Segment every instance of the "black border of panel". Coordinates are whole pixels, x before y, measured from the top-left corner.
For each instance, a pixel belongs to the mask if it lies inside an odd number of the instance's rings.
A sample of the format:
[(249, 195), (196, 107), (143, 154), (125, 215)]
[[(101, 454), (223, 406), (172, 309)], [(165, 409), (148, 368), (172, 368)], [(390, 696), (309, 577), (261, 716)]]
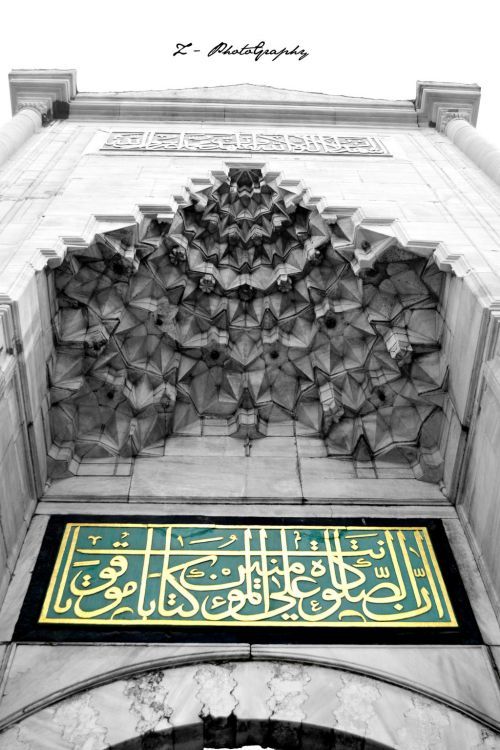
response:
[[(273, 517), (260, 516), (248, 518), (173, 514), (156, 516), (76, 515), (54, 515), (49, 521), (15, 630), (13, 640), (19, 643), (193, 643), (317, 644), (408, 645), (412, 644), (473, 645), (482, 644), (482, 639), (449, 542), (441, 520), (420, 518), (373, 518), (369, 515), (345, 518)], [(428, 530), (458, 624), (458, 628), (436, 627), (374, 627), (332, 628), (312, 626), (305, 628), (234, 626), (227, 625), (207, 626), (158, 625), (136, 626), (65, 625), (43, 624), (38, 622), (66, 523), (177, 523), (230, 524), (303, 525), (375, 525), (389, 528), (403, 526), (425, 526)]]

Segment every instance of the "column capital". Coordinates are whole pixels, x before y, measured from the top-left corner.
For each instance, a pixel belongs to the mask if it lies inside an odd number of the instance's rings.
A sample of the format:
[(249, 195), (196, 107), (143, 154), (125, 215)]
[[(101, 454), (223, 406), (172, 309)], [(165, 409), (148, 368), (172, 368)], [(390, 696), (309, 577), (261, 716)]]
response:
[(472, 107), (468, 107), (466, 106), (457, 108), (453, 108), (445, 106), (438, 106), (436, 113), (436, 128), (440, 133), (444, 133), (448, 124), (451, 120), (458, 119), (464, 120), (471, 125), (475, 125), (474, 116)]
[(29, 108), (34, 109), (41, 114), (43, 123), (54, 119), (64, 119), (68, 116), (70, 102), (76, 95), (76, 70), (14, 70), (9, 75), (9, 83), (13, 116), (22, 109)]
[(450, 120), (460, 118), (475, 126), (477, 121), (481, 90), (477, 84), (465, 84), (443, 83), (424, 81), (417, 81), (417, 87), (415, 105), (419, 125), (433, 127), (442, 133)]

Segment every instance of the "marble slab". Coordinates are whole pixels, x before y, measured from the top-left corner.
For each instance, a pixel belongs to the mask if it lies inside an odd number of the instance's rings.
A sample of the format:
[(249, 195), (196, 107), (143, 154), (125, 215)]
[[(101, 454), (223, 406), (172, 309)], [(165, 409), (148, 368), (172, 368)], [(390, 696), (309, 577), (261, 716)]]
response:
[(207, 457), (166, 457), (160, 458), (140, 458), (136, 460), (130, 490), (130, 500), (134, 501), (151, 499), (172, 500), (177, 498), (183, 503), (192, 499), (202, 500), (250, 498), (263, 501), (279, 499), (284, 502), (292, 500), (300, 501), (302, 495), (295, 460), (290, 458), (270, 457), (233, 457), (229, 460), (215, 456)]
[(303, 491), (306, 500), (312, 502), (334, 502), (344, 500), (348, 502), (364, 500), (368, 502), (377, 501), (383, 501), (387, 503), (398, 503), (447, 504), (446, 498), (442, 494), (437, 485), (410, 479), (354, 479), (346, 468), (349, 464), (330, 459), (314, 458), (300, 458), (300, 468)]
[(85, 500), (91, 499), (103, 502), (117, 500), (128, 500), (131, 476), (75, 476), (58, 480), (54, 480), (46, 490), (43, 496), (54, 500), (60, 499), (63, 500), (70, 498)]

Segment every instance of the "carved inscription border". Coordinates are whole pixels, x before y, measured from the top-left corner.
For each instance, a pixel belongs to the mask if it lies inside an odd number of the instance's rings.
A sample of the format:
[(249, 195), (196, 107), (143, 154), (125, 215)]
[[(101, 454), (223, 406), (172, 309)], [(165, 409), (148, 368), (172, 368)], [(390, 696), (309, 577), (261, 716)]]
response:
[(231, 152), (332, 155), (343, 156), (379, 156), (388, 157), (393, 156), (379, 137), (372, 136), (348, 136), (319, 134), (315, 133), (301, 134), (248, 132), (218, 133), (180, 132), (172, 132), (161, 130), (130, 130), (126, 131), (112, 131), (99, 151), (110, 152)]

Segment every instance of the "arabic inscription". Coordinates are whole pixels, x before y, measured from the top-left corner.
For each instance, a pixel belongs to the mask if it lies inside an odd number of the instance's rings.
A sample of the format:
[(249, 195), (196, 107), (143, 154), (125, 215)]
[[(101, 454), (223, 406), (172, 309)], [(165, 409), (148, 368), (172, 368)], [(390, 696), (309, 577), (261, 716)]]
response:
[(372, 136), (348, 136), (307, 133), (297, 133), (293, 134), (248, 132), (218, 133), (172, 132), (156, 130), (111, 131), (100, 151), (205, 152), (246, 152), (297, 153), (346, 156), (350, 155), (367, 156), (392, 156), (379, 138)]
[(132, 625), (249, 625), (346, 627), (395, 626), (457, 627), (457, 623), (426, 527), (228, 525), (67, 523), (39, 621), (45, 623)]

